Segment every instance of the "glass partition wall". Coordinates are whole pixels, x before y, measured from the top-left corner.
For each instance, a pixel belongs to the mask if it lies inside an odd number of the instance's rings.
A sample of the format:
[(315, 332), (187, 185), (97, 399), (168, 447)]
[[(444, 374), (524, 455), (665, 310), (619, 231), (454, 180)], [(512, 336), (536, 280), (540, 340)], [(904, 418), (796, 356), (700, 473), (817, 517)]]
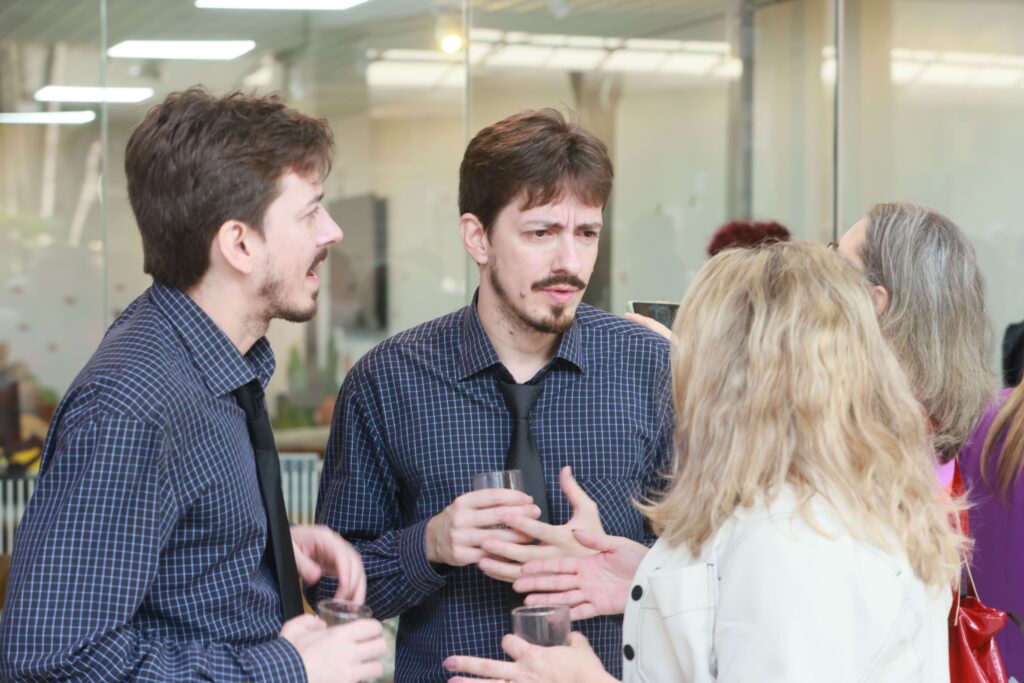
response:
[(1024, 236), (1014, 209), (1018, 110), (1024, 108), (1024, 53), (1016, 38), (1024, 24), (1024, 7), (998, 0), (679, 0), (608, 2), (601, 0), (368, 0), (345, 9), (252, 9), (259, 2), (208, 0), (0, 0), (0, 446), (7, 454), (42, 439), (53, 407), (115, 316), (149, 284), (141, 269), (140, 240), (127, 202), (122, 166), (126, 139), (145, 111), (169, 92), (200, 83), (212, 91), (281, 92), (296, 108), (329, 119), (338, 138), (334, 170), (326, 185), (328, 207), (346, 232), (326, 267), (321, 314), (307, 325), (275, 323), (270, 331), (280, 364), (270, 389), (271, 407), (285, 449), (321, 450), (332, 399), (348, 368), (379, 339), (465, 304), (476, 286), (476, 268), (463, 253), (457, 233), (457, 168), (465, 143), (482, 126), (523, 108), (554, 106), (565, 110), (607, 142), (616, 168), (616, 186), (608, 207), (600, 259), (587, 296), (592, 304), (621, 312), (629, 299), (679, 299), (704, 259), (708, 236), (725, 220), (747, 217), (779, 221), (799, 237), (827, 242), (880, 200), (911, 199), (937, 206), (969, 231), (985, 266), (996, 330), (1022, 316), (1024, 294), (1012, 287), (1011, 257)]
[(42, 438), (51, 410), (115, 316), (149, 284), (141, 268), (141, 244), (128, 203), (122, 167), (126, 139), (146, 110), (168, 93), (199, 83), (218, 94), (234, 90), (282, 93), (294, 107), (330, 120), (338, 141), (334, 169), (326, 185), (328, 208), (346, 233), (329, 258), (318, 318), (307, 324), (274, 323), (269, 333), (280, 362), (268, 394), (283, 449), (322, 450), (333, 398), (350, 365), (379, 339), (465, 304), (476, 286), (476, 269), (461, 248), (457, 228), (457, 169), (466, 142), (481, 127), (523, 108), (561, 107), (607, 142), (616, 166), (616, 186), (608, 208), (600, 260), (587, 295), (592, 304), (622, 312), (628, 299), (679, 299), (702, 260), (712, 230), (727, 219), (747, 216), (777, 220), (801, 236), (826, 240), (831, 232), (832, 102), (835, 78), (826, 74), (833, 27), (832, 0), (770, 2), (707, 0), (608, 3), (595, 0), (370, 0), (342, 10), (254, 9), (255, 3), (201, 0), (2, 0), (0, 12), (0, 365), (18, 405), (5, 405), (11, 450), (31, 437)]
[(308, 324), (275, 323), (269, 332), (280, 361), (269, 394), (283, 449), (322, 450), (333, 397), (351, 364), (383, 337), (461, 306), (476, 288), (476, 268), (461, 249), (457, 228), (457, 169), (465, 143), (479, 128), (520, 109), (551, 106), (565, 110), (607, 142), (617, 170), (599, 262), (587, 295), (590, 303), (619, 312), (630, 299), (679, 299), (703, 261), (708, 237), (723, 221), (746, 217), (777, 220), (801, 238), (828, 241), (878, 201), (913, 199), (945, 211), (972, 235), (986, 270), (996, 330), (1022, 316), (1024, 294), (1012, 287), (1011, 258), (1024, 236), (1012, 203), (1021, 173), (1016, 163), (1017, 115), (1024, 106), (1024, 51), (1016, 37), (1024, 26), (1024, 7), (998, 0), (629, 0), (368, 0), (345, 9), (254, 9), (255, 0), (0, 0), (0, 446), (6, 454), (28, 450), (43, 437), (54, 406), (115, 316), (148, 285), (122, 171), (124, 142), (145, 111), (169, 92), (200, 83), (212, 91), (281, 92), (296, 108), (329, 119), (338, 140), (334, 169), (326, 185), (328, 208), (346, 232), (325, 270), (321, 314)]

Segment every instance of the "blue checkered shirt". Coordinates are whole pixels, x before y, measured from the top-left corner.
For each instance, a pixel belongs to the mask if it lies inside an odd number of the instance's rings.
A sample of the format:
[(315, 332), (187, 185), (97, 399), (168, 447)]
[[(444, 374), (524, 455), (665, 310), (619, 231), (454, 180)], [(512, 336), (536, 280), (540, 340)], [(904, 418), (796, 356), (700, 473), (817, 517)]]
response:
[(275, 366), (269, 343), (261, 338), (244, 357), (190, 298), (178, 290), (153, 284), (115, 322), (58, 407), (45, 447), (38, 485), (16, 535), (10, 586), (0, 622), (0, 681), (305, 681), (304, 667), (295, 649), (278, 635), (282, 622), (280, 601), (273, 573), (262, 559), (267, 542), (266, 519), (244, 414), (229, 392), (255, 378), (265, 385)]
[[(447, 681), (441, 662), (452, 653), (504, 659), (499, 642), (510, 629), (510, 611), (517, 602), (509, 585), (487, 577), (475, 567), (433, 566), (425, 557), (424, 532), (427, 521), (470, 488), (473, 473), (504, 469), (513, 424), (495, 379), (504, 370), (473, 305), (385, 340), (358, 362), (343, 384), (335, 411), (317, 505), (317, 520), (334, 528), (362, 552), (369, 583), (367, 602), (379, 618), (401, 615), (396, 652), (396, 681)], [(555, 357), (539, 372), (546, 373), (543, 389), (531, 413), (531, 428), (542, 458), (553, 524), (566, 523), (572, 511), (558, 484), (559, 468), (569, 464), (583, 489), (598, 503), (606, 532), (650, 543), (654, 540), (631, 500), (659, 481), (658, 474), (670, 465), (673, 422), (669, 383), (669, 344), (665, 339), (627, 320), (585, 305), (579, 308), (574, 325), (563, 335)], [(621, 618), (601, 617), (578, 623), (609, 671), (621, 676)], [(328, 598), (336, 588), (325, 580), (307, 596)]]

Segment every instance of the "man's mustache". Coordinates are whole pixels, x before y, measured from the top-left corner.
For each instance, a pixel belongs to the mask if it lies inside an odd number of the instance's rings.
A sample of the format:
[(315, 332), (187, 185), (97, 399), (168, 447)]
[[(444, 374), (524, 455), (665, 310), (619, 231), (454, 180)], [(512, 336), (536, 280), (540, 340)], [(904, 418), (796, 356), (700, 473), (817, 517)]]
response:
[(559, 285), (568, 285), (576, 288), (582, 290), (587, 287), (587, 283), (577, 277), (570, 275), (553, 275), (536, 282), (530, 288), (535, 291)]
[(328, 253), (327, 248), (323, 248), (318, 254), (312, 263), (309, 271), (314, 271), (320, 263), (327, 259)]

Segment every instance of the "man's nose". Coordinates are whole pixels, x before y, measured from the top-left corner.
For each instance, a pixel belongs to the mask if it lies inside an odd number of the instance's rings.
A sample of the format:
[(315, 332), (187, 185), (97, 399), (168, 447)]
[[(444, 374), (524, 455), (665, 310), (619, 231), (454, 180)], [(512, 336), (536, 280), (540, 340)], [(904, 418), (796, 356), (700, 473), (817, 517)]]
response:
[(319, 245), (324, 246), (336, 243), (342, 240), (344, 233), (340, 227), (329, 214), (325, 210), (324, 215), (326, 217), (320, 230), (320, 238)]
[(558, 248), (555, 261), (552, 265), (553, 270), (556, 272), (566, 273), (574, 275), (578, 273), (580, 266), (578, 250), (578, 246), (571, 231), (566, 231), (566, 234), (559, 235)]

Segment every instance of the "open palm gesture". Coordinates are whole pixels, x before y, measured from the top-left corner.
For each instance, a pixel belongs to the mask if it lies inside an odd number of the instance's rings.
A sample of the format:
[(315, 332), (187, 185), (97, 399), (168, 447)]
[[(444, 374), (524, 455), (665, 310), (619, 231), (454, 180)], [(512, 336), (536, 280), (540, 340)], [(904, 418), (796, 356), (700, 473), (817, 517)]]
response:
[(570, 606), (572, 620), (586, 619), (600, 615), (620, 614), (624, 612), (633, 578), (648, 550), (646, 546), (626, 538), (593, 533), (576, 528), (572, 533), (577, 543), (592, 553), (581, 557), (562, 557), (529, 561), (521, 567), (521, 577), (512, 586), (517, 592), (530, 594), (525, 599), (525, 604), (564, 604)]

